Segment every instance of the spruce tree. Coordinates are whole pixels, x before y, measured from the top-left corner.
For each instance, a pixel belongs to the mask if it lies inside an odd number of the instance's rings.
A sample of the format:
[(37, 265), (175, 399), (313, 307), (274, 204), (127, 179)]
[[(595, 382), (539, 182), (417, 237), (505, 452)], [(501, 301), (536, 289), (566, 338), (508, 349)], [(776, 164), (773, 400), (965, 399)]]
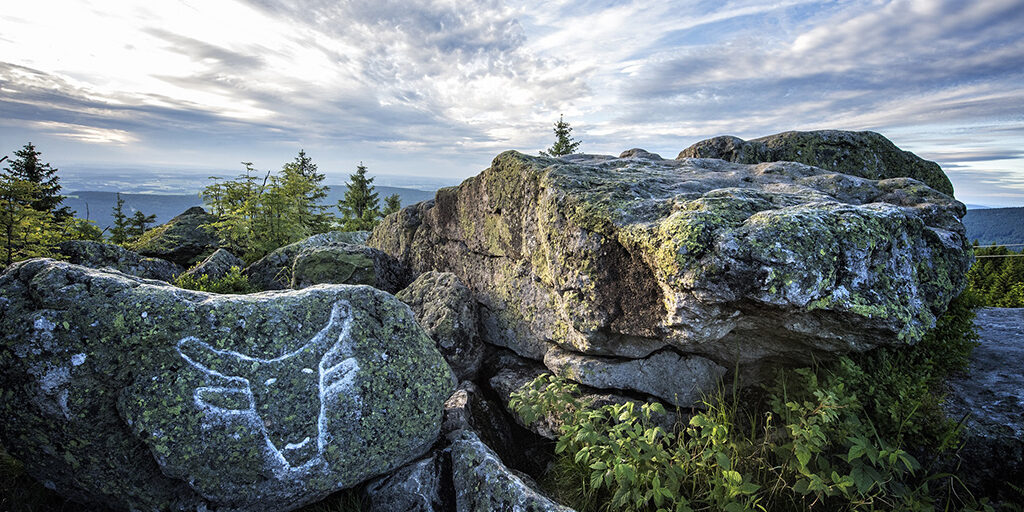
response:
[(154, 224), (156, 220), (156, 214), (146, 215), (141, 211), (137, 210), (129, 220), (129, 224), (130, 228), (128, 233), (133, 237), (141, 236), (146, 230), (148, 225)]
[(123, 210), (124, 201), (117, 192), (115, 205), (112, 210), (113, 224), (111, 231), (111, 236), (110, 241), (115, 244), (123, 244), (128, 241), (128, 231), (129, 225), (127, 216)]
[(15, 153), (15, 159), (11, 161), (10, 166), (4, 169), (5, 174), (14, 180), (22, 180), (35, 184), (36, 193), (28, 205), (34, 210), (52, 215), (55, 222), (60, 223), (72, 216), (71, 210), (67, 207), (62, 205), (64, 198), (60, 193), (61, 187), (59, 183), (58, 169), (51, 167), (49, 163), (44, 163), (40, 161), (41, 152), (36, 150), (35, 146), (30, 141), (20, 150)]
[(378, 195), (374, 190), (372, 183), (374, 178), (366, 176), (367, 168), (360, 162), (355, 173), (350, 176), (344, 200), (338, 202), (338, 207), (342, 214), (342, 229), (348, 231), (370, 230), (375, 226), (380, 215)]
[(573, 140), (571, 135), (572, 129), (569, 123), (564, 121), (564, 116), (560, 114), (560, 119), (555, 123), (553, 128), (556, 138), (554, 145), (545, 152), (541, 152), (542, 155), (556, 157), (575, 153), (582, 141)]
[(401, 200), (400, 195), (396, 193), (386, 197), (385, 200), (385, 204), (384, 208), (381, 213), (382, 218), (399, 211), (401, 208)]

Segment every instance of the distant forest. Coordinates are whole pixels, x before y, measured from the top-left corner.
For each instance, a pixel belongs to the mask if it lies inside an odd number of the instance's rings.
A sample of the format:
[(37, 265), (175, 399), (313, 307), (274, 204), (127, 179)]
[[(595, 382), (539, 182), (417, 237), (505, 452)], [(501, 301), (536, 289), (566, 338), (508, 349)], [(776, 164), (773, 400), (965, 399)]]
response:
[[(156, 224), (162, 224), (193, 206), (203, 206), (203, 202), (198, 194), (143, 194), (121, 193), (121, 197), (124, 201), (125, 212), (129, 215), (137, 211), (156, 215)], [(108, 228), (113, 224), (112, 209), (116, 201), (116, 194), (112, 192), (84, 191), (69, 192), (63, 203), (75, 212), (76, 216), (94, 221), (100, 229)], [(434, 198), (434, 192), (405, 188), (382, 186), (374, 186), (375, 190), (382, 198), (394, 194), (399, 194), (403, 206)], [(324, 200), (324, 204), (335, 204), (345, 196), (346, 189), (345, 185), (337, 185), (328, 190), (328, 195)]]
[(972, 241), (977, 241), (981, 245), (1015, 244), (1024, 243), (1024, 207), (1011, 208), (970, 209), (962, 220), (966, 228), (968, 239)]

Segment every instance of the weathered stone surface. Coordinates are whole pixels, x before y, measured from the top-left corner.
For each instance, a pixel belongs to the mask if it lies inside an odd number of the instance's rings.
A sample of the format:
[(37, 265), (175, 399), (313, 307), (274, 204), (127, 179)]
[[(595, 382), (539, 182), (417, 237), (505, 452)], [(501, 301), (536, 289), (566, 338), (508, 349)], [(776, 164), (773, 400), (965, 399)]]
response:
[(699, 142), (680, 152), (677, 158), (716, 158), (738, 163), (755, 164), (767, 162), (788, 161), (797, 162), (849, 175), (877, 180), (901, 177), (914, 178), (945, 194), (953, 195), (952, 184), (937, 163), (922, 159), (910, 152), (901, 150), (885, 137), (875, 132), (857, 132), (832, 130), (807, 132), (789, 131), (748, 141), (732, 136), (721, 136)]
[(725, 368), (706, 358), (699, 356), (682, 356), (671, 350), (659, 351), (645, 358), (620, 360), (584, 355), (563, 350), (555, 347), (546, 354), (543, 362), (552, 373), (594, 388), (636, 391), (650, 395), (678, 406), (688, 406), (699, 402), (716, 390), (726, 372)]
[(1024, 481), (1024, 308), (983, 308), (977, 311), (975, 325), (980, 336), (980, 345), (973, 350), (967, 374), (950, 380), (950, 394), (945, 405), (949, 416), (956, 421), (966, 417), (962, 448), (957, 455), (956, 466), (948, 469), (955, 472), (974, 490), (980, 495), (1012, 500), (1020, 499), (1020, 495), (1005, 484), (1015, 484)]
[(510, 469), (504, 465), (496, 454), (471, 431), (462, 431), (456, 432), (451, 447), (452, 466), (457, 512), (523, 511), (528, 512), (541, 512), (548, 511), (569, 512), (573, 509), (559, 505), (543, 495), (536, 484), (526, 475)]
[(451, 477), (450, 458), (448, 453), (434, 452), (427, 456), (369, 484), (364, 492), (368, 506), (368, 512), (447, 512), (455, 508), (451, 490)]
[(290, 510), (396, 468), (423, 454), (438, 437), (444, 401), (453, 389), (453, 376), (431, 340), (416, 323), (410, 309), (391, 295), (367, 286), (323, 285), (296, 291), (240, 295), (218, 295), (179, 289), (164, 283), (38, 258), (13, 265), (0, 278), (0, 438), (12, 455), (26, 462), (27, 471), (61, 493), (81, 502), (103, 504), (122, 510)]
[(472, 293), (453, 273), (430, 272), (423, 273), (407, 287), (395, 296), (399, 299), (408, 304), (415, 314), (417, 321), (437, 343), (442, 354), (460, 380), (471, 379), (475, 376), (483, 360), (485, 349), (479, 337), (477, 328), (478, 316), (477, 305)]
[(879, 345), (916, 342), (961, 290), (972, 253), (959, 220), (966, 210), (961, 203), (910, 178), (897, 178), (875, 181), (790, 162), (744, 165), (709, 159), (653, 160), (576, 155), (553, 159), (508, 152), (499, 155), (488, 170), (456, 187), (438, 190), (435, 200), (410, 206), (384, 220), (367, 243), (395, 256), (418, 272), (434, 270), (456, 273), (474, 293), (481, 306), (482, 339), (539, 361), (553, 342), (565, 350), (599, 356), (643, 358), (667, 345), (683, 355), (701, 355), (728, 369), (748, 372), (782, 363), (804, 363), (839, 352), (862, 351)]
[(369, 236), (369, 232), (349, 232), (335, 231), (312, 236), (306, 239), (277, 249), (243, 270), (250, 283), (262, 290), (276, 290), (305, 287), (314, 284), (367, 284), (393, 293), (404, 287), (409, 278), (405, 269), (392, 258), (380, 252), (361, 245)]
[(146, 257), (116, 245), (92, 241), (78, 240), (59, 243), (59, 252), (71, 263), (92, 268), (108, 268), (131, 275), (148, 279), (155, 279), (169, 282), (174, 280), (176, 276), (182, 273), (183, 269), (171, 262), (157, 258)]
[(214, 280), (223, 278), (234, 267), (241, 269), (245, 267), (244, 262), (225, 249), (220, 248), (200, 263), (186, 271), (184, 275), (191, 276), (197, 278), (205, 274)]
[(661, 160), (663, 159), (660, 155), (646, 151), (646, 150), (638, 148), (634, 148), (625, 151), (620, 154), (618, 158), (641, 158), (646, 159)]
[(214, 252), (219, 245), (217, 237), (202, 226), (216, 221), (216, 217), (208, 213), (202, 207), (192, 207), (166, 223), (148, 230), (136, 241), (129, 244), (129, 248), (145, 256), (150, 256), (168, 260), (186, 269), (201, 261)]

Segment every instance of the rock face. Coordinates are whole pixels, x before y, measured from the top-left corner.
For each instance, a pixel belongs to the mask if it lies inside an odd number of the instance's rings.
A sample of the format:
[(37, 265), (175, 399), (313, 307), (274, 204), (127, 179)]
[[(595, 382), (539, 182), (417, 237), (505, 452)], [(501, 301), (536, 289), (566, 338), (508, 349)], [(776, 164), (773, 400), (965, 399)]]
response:
[(155, 257), (171, 261), (184, 268), (189, 268), (214, 252), (219, 244), (216, 236), (200, 226), (216, 221), (216, 217), (208, 213), (202, 207), (192, 207), (164, 224), (148, 230), (135, 242), (129, 247), (142, 255)]
[(958, 454), (960, 477), (980, 495), (997, 497), (1011, 501), (1020, 500), (1020, 494), (1005, 485), (1024, 481), (1024, 365), (1024, 308), (981, 308), (977, 313), (975, 324), (980, 336), (980, 344), (972, 353), (968, 374), (949, 381), (951, 390), (946, 405), (949, 416), (956, 421), (966, 417), (962, 448)]
[(395, 296), (409, 305), (415, 314), (417, 321), (437, 343), (439, 349), (460, 381), (473, 378), (480, 367), (484, 356), (484, 347), (478, 336), (477, 327), (478, 312), (475, 299), (470, 291), (454, 274), (430, 271), (421, 275), (406, 288)]
[(186, 271), (184, 275), (192, 276), (197, 278), (203, 275), (208, 275), (210, 279), (214, 280), (223, 278), (229, 272), (232, 267), (244, 268), (244, 262), (225, 249), (220, 248), (200, 263)]
[(13, 265), (0, 278), (0, 426), (0, 438), (13, 456), (25, 461), (28, 472), (71, 499), (126, 510), (290, 510), (396, 468), (422, 455), (438, 437), (444, 401), (453, 389), (453, 375), (408, 308), (388, 294), (366, 286), (324, 285), (296, 291), (243, 295), (216, 295), (173, 288), (164, 283), (38, 258)]
[(289, 288), (302, 288), (316, 284), (367, 284), (393, 293), (404, 287), (408, 279), (407, 273), (391, 258), (380, 252), (359, 244), (369, 236), (369, 232), (345, 232), (335, 231), (312, 236), (304, 240), (279, 248), (253, 264), (244, 271), (250, 283), (262, 290), (277, 290)]
[(922, 159), (910, 152), (901, 150), (885, 137), (875, 132), (855, 132), (831, 130), (805, 132), (790, 131), (747, 141), (731, 136), (721, 136), (699, 142), (682, 151), (677, 158), (715, 158), (737, 163), (754, 164), (768, 162), (787, 161), (798, 162), (849, 175), (878, 180), (899, 177), (908, 177), (916, 179), (945, 194), (953, 195), (953, 186), (937, 163)]
[(666, 347), (688, 357), (701, 357), (731, 370), (738, 364), (744, 374), (778, 363), (803, 363), (838, 352), (861, 351), (885, 344), (916, 342), (961, 290), (972, 253), (959, 220), (966, 210), (961, 203), (910, 178), (871, 180), (789, 162), (746, 165), (708, 159), (658, 160), (577, 155), (555, 159), (506, 152), (496, 157), (489, 169), (456, 187), (438, 190), (435, 200), (410, 206), (384, 220), (367, 243), (396, 257), (417, 272), (434, 270), (454, 273), (470, 287), (481, 305), (482, 339), (540, 361), (554, 344), (569, 352), (640, 359)]
[(164, 281), (173, 281), (177, 275), (181, 274), (183, 269), (171, 262), (157, 258), (145, 257), (116, 245), (92, 241), (78, 240), (59, 243), (59, 251), (71, 263), (92, 268), (108, 268), (121, 272), (139, 277)]

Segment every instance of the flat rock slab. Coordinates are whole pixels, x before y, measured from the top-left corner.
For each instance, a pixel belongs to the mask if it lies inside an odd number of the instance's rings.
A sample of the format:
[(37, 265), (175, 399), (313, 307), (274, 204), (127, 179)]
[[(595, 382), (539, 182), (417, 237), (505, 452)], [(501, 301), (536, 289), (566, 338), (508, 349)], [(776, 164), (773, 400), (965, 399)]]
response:
[(954, 421), (966, 417), (963, 447), (959, 454), (963, 476), (971, 485), (992, 493), (1006, 493), (1007, 497), (1015, 499), (1020, 496), (1004, 484), (1009, 483), (1017, 485), (1024, 480), (1024, 308), (982, 308), (977, 311), (975, 325), (980, 336), (980, 344), (972, 353), (967, 375), (950, 380), (950, 393), (945, 406), (949, 415)]
[(218, 295), (179, 289), (163, 283), (39, 258), (15, 264), (0, 277), (0, 427), (0, 438), (13, 456), (25, 462), (27, 472), (73, 500), (124, 510), (290, 510), (399, 467), (421, 455), (438, 439), (444, 402), (454, 387), (453, 376), (432, 341), (416, 323), (409, 308), (389, 294), (367, 286), (325, 285), (294, 291), (239, 295)]

